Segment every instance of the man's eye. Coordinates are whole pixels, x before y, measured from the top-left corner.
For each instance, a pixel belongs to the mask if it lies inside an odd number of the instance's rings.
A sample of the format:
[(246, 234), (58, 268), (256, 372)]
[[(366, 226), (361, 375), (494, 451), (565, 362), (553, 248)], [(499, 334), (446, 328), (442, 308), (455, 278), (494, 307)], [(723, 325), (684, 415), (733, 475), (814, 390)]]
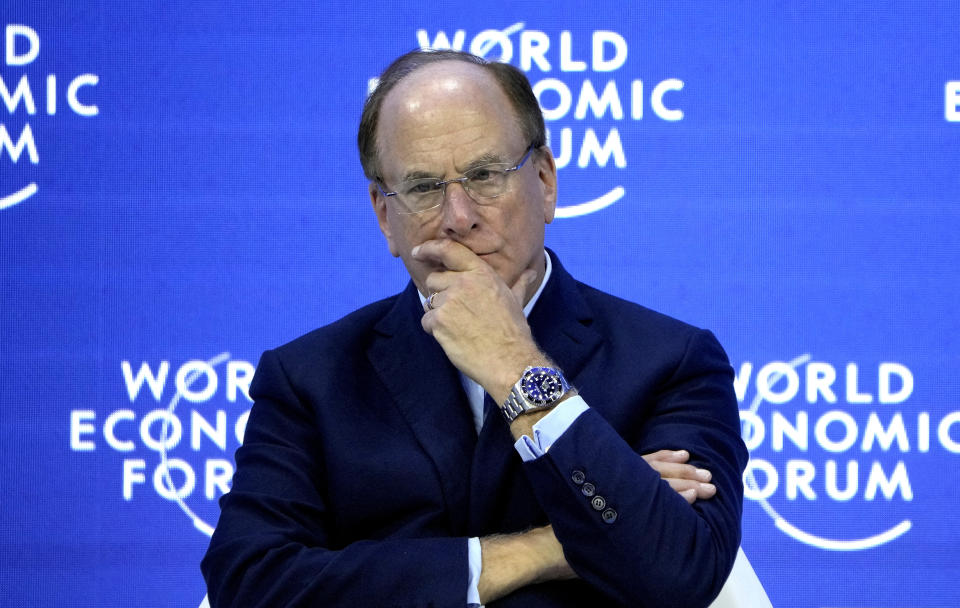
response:
[(487, 181), (496, 177), (499, 172), (497, 171), (485, 168), (479, 168), (472, 172), (470, 176), (470, 180), (479, 182), (483, 181)]
[(427, 194), (438, 189), (438, 182), (432, 181), (426, 181), (422, 182), (417, 182), (409, 185), (405, 190), (405, 194), (418, 195)]

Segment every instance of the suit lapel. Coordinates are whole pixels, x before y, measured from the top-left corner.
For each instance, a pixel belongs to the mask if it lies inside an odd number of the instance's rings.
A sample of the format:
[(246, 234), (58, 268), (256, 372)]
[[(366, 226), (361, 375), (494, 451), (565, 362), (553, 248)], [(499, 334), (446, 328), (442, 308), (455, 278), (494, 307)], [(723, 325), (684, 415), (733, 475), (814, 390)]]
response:
[(439, 476), (452, 534), (461, 534), (465, 530), (468, 510), (469, 476), (476, 438), (470, 411), (458, 374), (434, 338), (423, 330), (419, 320), (422, 313), (415, 286), (411, 283), (398, 298), (394, 307), (377, 326), (377, 334), (368, 351), (369, 359), (393, 401), (401, 412), (421, 447), (431, 457)]
[(553, 268), (551, 278), (533, 309), (528, 319), (536, 343), (561, 369), (572, 386), (577, 386), (577, 379), (602, 343), (602, 336), (591, 328), (593, 317), (591, 310), (581, 294), (574, 279), (567, 273), (554, 253), (550, 252)]

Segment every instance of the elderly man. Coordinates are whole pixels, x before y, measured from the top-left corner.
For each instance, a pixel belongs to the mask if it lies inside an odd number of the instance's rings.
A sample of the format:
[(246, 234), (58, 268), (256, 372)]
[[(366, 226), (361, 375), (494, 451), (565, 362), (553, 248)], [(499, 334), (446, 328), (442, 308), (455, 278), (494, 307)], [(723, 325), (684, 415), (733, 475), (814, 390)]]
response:
[(400, 257), (413, 280), (406, 290), (263, 355), (250, 392), (255, 399), (231, 492), (221, 500), (222, 514), (203, 565), (213, 606), (586, 606), (705, 606), (718, 593), (734, 561), (740, 537), (741, 475), (747, 455), (741, 439), (730, 364), (713, 335), (576, 282), (544, 246), (544, 226), (553, 220), (558, 180), (537, 101), (521, 71), (462, 53), (416, 51), (399, 58), (386, 71), (365, 105), (358, 140), (373, 208), (392, 255)]

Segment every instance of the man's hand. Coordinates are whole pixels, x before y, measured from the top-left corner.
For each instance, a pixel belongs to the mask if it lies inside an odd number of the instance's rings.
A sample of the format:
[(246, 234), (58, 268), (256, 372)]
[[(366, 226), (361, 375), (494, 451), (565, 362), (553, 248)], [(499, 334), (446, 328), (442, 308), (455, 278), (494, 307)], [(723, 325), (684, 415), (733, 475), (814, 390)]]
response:
[(669, 483), (671, 487), (692, 504), (697, 500), (711, 499), (716, 493), (716, 487), (709, 482), (713, 475), (705, 469), (698, 469), (692, 465), (686, 464), (689, 459), (689, 453), (685, 450), (661, 450), (654, 453), (642, 455), (643, 459)]
[(527, 365), (546, 364), (547, 360), (536, 347), (522, 309), (527, 289), (536, 276), (536, 271), (527, 269), (513, 286), (507, 286), (492, 267), (462, 244), (449, 240), (430, 240), (415, 248), (412, 253), (415, 259), (436, 264), (440, 269), (428, 275), (424, 287), (432, 297), (431, 307), (422, 318), (423, 328), (436, 339), (452, 363), (462, 372), (480, 384), (500, 404), (506, 399), (512, 386)]

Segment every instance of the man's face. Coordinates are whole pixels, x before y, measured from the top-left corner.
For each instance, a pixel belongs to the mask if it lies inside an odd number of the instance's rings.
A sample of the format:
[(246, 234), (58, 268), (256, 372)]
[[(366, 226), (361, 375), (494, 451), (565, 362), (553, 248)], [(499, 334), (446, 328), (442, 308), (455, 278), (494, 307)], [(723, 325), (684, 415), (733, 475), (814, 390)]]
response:
[[(381, 109), (377, 134), (380, 176), (389, 192), (410, 176), (448, 179), (462, 176), (463, 172), (479, 163), (501, 162), (516, 165), (531, 142), (525, 140), (511, 104), (496, 82), (478, 66), (458, 61), (445, 61), (423, 67), (404, 79), (388, 94)], [(541, 279), (544, 271), (544, 225), (552, 221), (556, 200), (556, 167), (548, 148), (533, 153), (523, 167), (509, 176), (507, 192), (479, 206), (461, 184), (448, 184), (441, 208), (421, 214), (397, 214), (399, 201), (383, 196), (375, 183), (368, 189), (379, 223), (393, 256), (400, 256), (418, 288), (423, 294), (426, 276), (441, 268), (412, 258), (412, 248), (430, 239), (450, 239), (463, 244), (491, 266), (508, 286), (512, 286), (524, 270), (533, 268)]]

